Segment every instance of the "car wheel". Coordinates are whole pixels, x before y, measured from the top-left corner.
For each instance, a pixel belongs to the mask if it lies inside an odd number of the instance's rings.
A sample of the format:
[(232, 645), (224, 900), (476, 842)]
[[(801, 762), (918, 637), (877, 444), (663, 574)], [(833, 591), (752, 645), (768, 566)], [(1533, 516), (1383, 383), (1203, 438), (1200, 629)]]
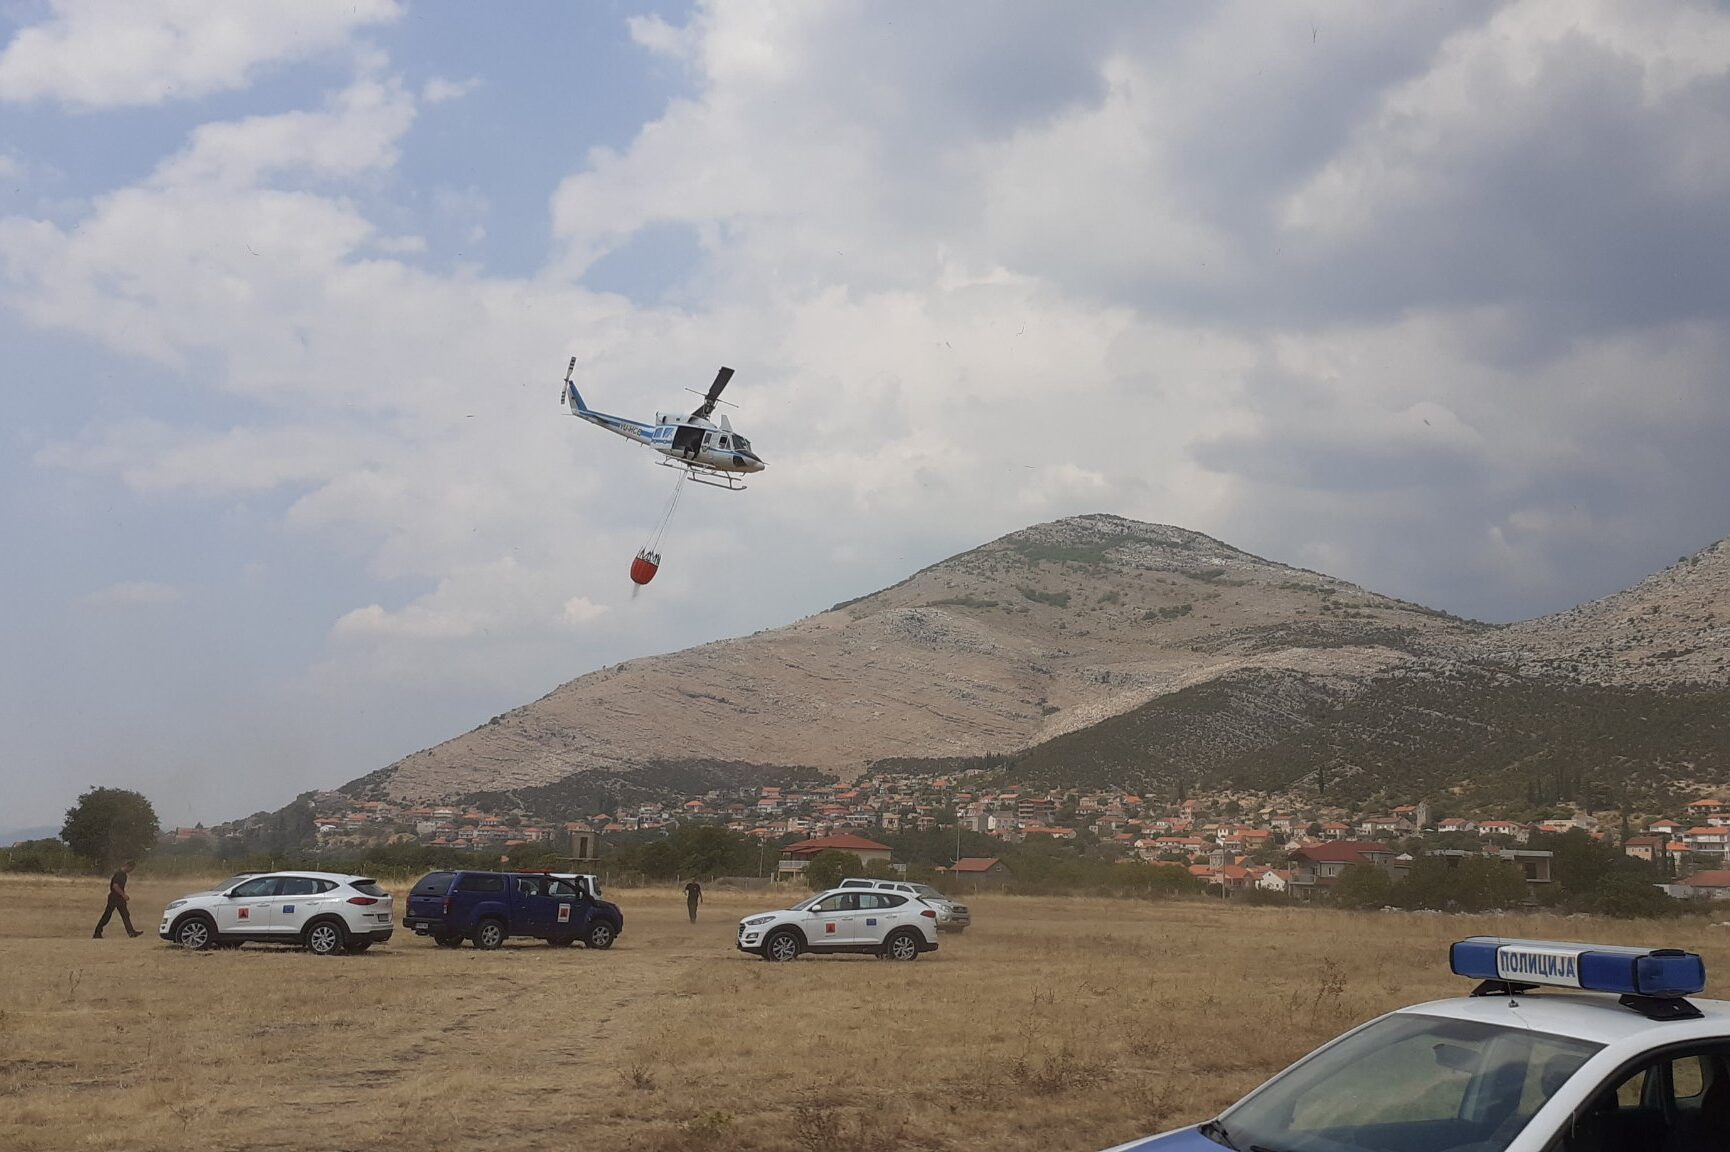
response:
[(304, 934), (304, 944), (308, 951), (317, 956), (329, 956), (345, 950), (348, 944), (347, 933), (340, 923), (329, 919), (316, 921), (307, 927)]
[(612, 925), (604, 921), (598, 921), (590, 925), (585, 935), (585, 943), (588, 948), (599, 950), (609, 949), (615, 940), (615, 933)]
[(917, 933), (904, 929), (894, 932), (886, 941), (883, 948), (883, 954), (886, 958), (899, 961), (909, 961), (916, 960), (920, 953), (920, 939)]
[(360, 954), (366, 952), (372, 945), (373, 941), (369, 940), (350, 940), (346, 946), (346, 951), (351, 954)]
[(546, 942), (551, 946), (561, 948), (573, 946), (576, 940), (572, 937), (556, 937), (552, 938), (548, 938)]
[(776, 962), (785, 962), (797, 959), (802, 949), (798, 935), (792, 930), (783, 929), (773, 933), (763, 942), (762, 951), (765, 960)]
[(435, 944), (444, 948), (454, 948), (460, 946), (463, 942), (462, 935), (440, 934), (433, 937)]
[(207, 950), (217, 943), (214, 925), (204, 916), (186, 916), (176, 926), (173, 933), (174, 941), (183, 948), (196, 951)]
[(480, 922), (473, 933), (473, 941), (475, 948), (483, 950), (494, 950), (500, 948), (506, 939), (506, 931), (504, 925), (499, 920), (488, 919)]

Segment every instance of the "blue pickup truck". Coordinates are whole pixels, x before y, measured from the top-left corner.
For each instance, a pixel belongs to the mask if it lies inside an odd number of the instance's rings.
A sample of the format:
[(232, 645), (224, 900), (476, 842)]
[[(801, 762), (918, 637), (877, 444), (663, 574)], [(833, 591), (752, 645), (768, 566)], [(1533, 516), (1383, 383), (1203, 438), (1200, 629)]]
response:
[(594, 949), (608, 949), (622, 932), (623, 916), (617, 905), (601, 899), (592, 876), (518, 872), (439, 871), (423, 876), (410, 891), (403, 925), (418, 935), (430, 936), (441, 947), (457, 947), (466, 939), (479, 949), (496, 949), (512, 936), (538, 938), (554, 946), (569, 946), (579, 941)]

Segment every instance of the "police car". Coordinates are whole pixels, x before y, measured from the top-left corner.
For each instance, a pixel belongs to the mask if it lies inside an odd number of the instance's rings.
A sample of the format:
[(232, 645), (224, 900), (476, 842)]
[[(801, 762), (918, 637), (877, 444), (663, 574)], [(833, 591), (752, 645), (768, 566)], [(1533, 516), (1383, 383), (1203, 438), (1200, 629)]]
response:
[(907, 893), (840, 888), (815, 894), (791, 908), (749, 916), (740, 921), (737, 949), (779, 962), (795, 960), (803, 953), (858, 953), (905, 961), (916, 960), (922, 953), (937, 950), (937, 911), (920, 899)]
[(1482, 981), (1469, 996), (1407, 1007), (1364, 1024), (1313, 1052), (1205, 1124), (1119, 1146), (1141, 1152), (1532, 1152), (1689, 1152), (1730, 1148), (1730, 1002), (1687, 999), (1705, 988), (1704, 961), (1690, 952), (1476, 936), (1451, 945), (1452, 972)]
[(166, 904), (159, 929), (160, 938), (193, 950), (237, 946), (249, 942), (301, 945), (317, 955), (364, 952), (373, 944), (388, 941), (393, 934), (393, 898), (372, 878), (358, 875), (296, 871), (260, 874), (240, 874), (212, 890), (183, 897)]

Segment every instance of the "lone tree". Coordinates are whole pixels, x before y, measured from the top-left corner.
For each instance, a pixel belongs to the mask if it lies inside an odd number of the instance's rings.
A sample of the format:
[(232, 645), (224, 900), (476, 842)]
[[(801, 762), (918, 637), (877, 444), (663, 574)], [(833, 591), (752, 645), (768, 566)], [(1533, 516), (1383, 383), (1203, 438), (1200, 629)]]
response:
[(857, 855), (829, 848), (813, 857), (804, 871), (804, 875), (811, 888), (819, 891), (837, 886), (843, 877), (860, 874), (863, 869), (860, 859)]
[(78, 855), (95, 863), (105, 871), (128, 859), (141, 858), (154, 846), (159, 834), (158, 820), (148, 799), (140, 793), (122, 789), (94, 787), (80, 795), (76, 804), (68, 810), (60, 838)]

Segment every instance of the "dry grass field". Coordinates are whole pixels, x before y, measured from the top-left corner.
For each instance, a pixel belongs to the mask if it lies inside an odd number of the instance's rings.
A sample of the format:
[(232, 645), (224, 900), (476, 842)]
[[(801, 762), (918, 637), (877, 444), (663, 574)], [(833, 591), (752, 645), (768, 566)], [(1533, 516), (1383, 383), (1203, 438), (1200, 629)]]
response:
[(1445, 969), (1445, 943), (1480, 931), (1692, 946), (1705, 954), (1723, 996), (1730, 988), (1730, 932), (1693, 919), (1680, 925), (1327, 912), (1082, 899), (972, 898), (978, 927), (911, 965), (835, 956), (774, 967), (732, 949), (736, 917), (765, 906), (762, 895), (715, 893), (692, 928), (675, 892), (619, 890), (627, 932), (609, 953), (518, 944), (499, 952), (449, 951), (404, 934), (363, 956), (321, 959), (290, 949), (188, 954), (155, 940), (156, 913), (195, 884), (135, 879), (133, 899), (148, 937), (89, 939), (104, 883), (0, 876), (0, 1147), (12, 1152), (55, 1149), (557, 1149), (611, 1147), (658, 1150), (1091, 1149), (1207, 1116), (1301, 1053), (1349, 1025), (1396, 1005), (1465, 990)]

